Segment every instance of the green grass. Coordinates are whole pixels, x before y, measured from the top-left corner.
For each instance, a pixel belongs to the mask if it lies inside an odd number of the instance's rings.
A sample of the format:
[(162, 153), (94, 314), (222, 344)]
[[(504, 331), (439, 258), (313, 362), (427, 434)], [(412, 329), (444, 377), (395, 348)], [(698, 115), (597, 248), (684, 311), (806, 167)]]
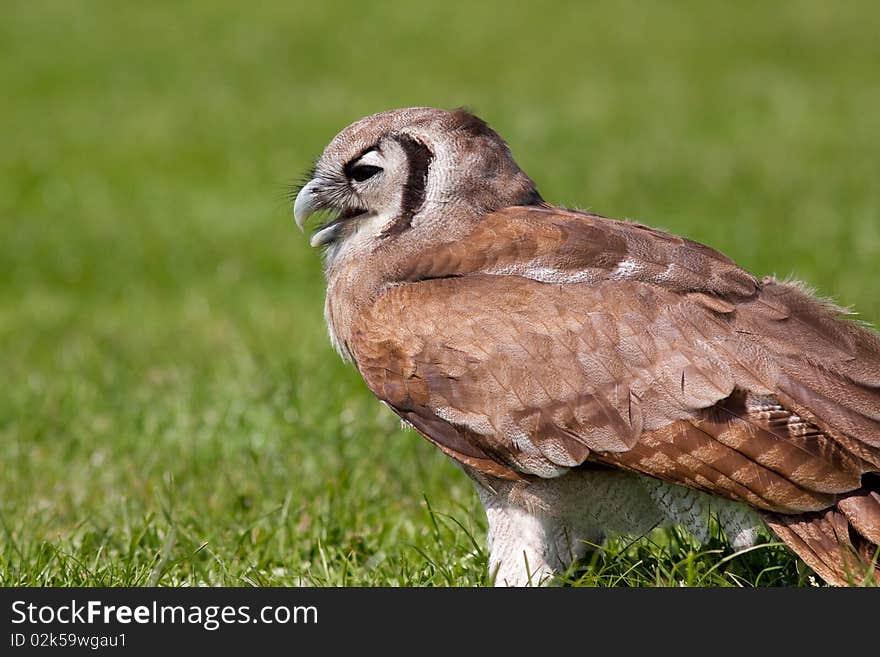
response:
[[(418, 8), (393, 3), (76, 2), (22, 0), (5, 3), (0, 29), (0, 229), (0, 585), (485, 585), (485, 520), (467, 477), (430, 444), (399, 426), (331, 350), (323, 327), (320, 259), (294, 227), (284, 192), (342, 126), (370, 112), (407, 105), (470, 106), (500, 131), (548, 200), (663, 227), (717, 247), (757, 274), (795, 275), (874, 322), (880, 319), (880, 84), (880, 15), (874, 3), (560, 3), (553, 8), (446, 2)], [(619, 541), (567, 575), (572, 582), (605, 585), (809, 585), (810, 570), (774, 542), (736, 558), (720, 537), (701, 547), (672, 531), (630, 545)]]

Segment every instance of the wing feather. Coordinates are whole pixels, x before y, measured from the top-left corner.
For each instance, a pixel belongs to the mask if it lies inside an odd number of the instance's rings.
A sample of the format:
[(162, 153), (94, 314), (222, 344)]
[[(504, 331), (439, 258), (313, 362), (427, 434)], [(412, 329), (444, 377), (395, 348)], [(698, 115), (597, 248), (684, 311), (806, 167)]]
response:
[(486, 474), (502, 477), (555, 477), (588, 461), (613, 465), (751, 504), (767, 513), (769, 523), (817, 569), (839, 579), (847, 558), (830, 547), (845, 525), (855, 529), (867, 547), (876, 542), (880, 504), (876, 488), (863, 489), (864, 477), (880, 471), (880, 339), (874, 332), (843, 317), (843, 311), (793, 284), (757, 279), (709, 247), (635, 224), (546, 207), (513, 208), (487, 216), (466, 238), (443, 244), (398, 266), (398, 278), (353, 318), (350, 348), (367, 384), (375, 394), (449, 455)]

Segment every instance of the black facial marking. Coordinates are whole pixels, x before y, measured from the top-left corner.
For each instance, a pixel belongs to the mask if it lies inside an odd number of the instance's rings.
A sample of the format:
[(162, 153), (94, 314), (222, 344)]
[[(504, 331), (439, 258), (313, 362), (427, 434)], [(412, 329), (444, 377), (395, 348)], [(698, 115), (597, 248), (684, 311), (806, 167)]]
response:
[(427, 146), (410, 136), (402, 133), (392, 136), (404, 150), (408, 163), (408, 174), (402, 194), (401, 212), (393, 224), (384, 232), (382, 236), (390, 236), (398, 234), (408, 229), (411, 225), (414, 215), (419, 211), (425, 200), (428, 171), (434, 155)]

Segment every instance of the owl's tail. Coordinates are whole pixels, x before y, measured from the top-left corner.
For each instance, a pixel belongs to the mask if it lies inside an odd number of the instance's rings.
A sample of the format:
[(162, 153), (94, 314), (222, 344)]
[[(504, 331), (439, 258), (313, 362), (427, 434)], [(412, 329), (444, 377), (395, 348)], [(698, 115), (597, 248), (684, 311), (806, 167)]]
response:
[(868, 485), (842, 498), (836, 506), (822, 511), (792, 515), (765, 513), (764, 518), (770, 528), (795, 552), (828, 583), (839, 586), (880, 585), (880, 506), (880, 477), (866, 475), (865, 479)]

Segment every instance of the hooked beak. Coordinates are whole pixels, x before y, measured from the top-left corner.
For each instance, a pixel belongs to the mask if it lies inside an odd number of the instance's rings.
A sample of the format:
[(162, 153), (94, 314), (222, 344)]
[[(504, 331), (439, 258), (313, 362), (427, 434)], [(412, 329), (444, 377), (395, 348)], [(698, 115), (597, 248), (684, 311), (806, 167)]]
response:
[(304, 232), (304, 222), (317, 210), (315, 194), (316, 188), (316, 180), (311, 180), (301, 189), (297, 195), (294, 203), (293, 212), (296, 225), (300, 230)]
[[(323, 209), (318, 202), (317, 195), (318, 188), (317, 181), (313, 179), (306, 184), (298, 193), (294, 203), (293, 213), (296, 225), (304, 232), (305, 221), (316, 212)], [(319, 247), (332, 242), (336, 237), (340, 228), (339, 223), (334, 222), (327, 225), (311, 236), (310, 246)]]
[(333, 213), (333, 220), (327, 223), (311, 236), (310, 243), (311, 247), (318, 247), (326, 245), (337, 239), (341, 233), (346, 222), (364, 215), (368, 211), (358, 207), (348, 207), (340, 211), (334, 208), (327, 208), (318, 197), (319, 188), (318, 181), (314, 179), (306, 184), (299, 192), (294, 202), (293, 212), (296, 225), (303, 231), (305, 222), (310, 216), (320, 211), (329, 211)]

